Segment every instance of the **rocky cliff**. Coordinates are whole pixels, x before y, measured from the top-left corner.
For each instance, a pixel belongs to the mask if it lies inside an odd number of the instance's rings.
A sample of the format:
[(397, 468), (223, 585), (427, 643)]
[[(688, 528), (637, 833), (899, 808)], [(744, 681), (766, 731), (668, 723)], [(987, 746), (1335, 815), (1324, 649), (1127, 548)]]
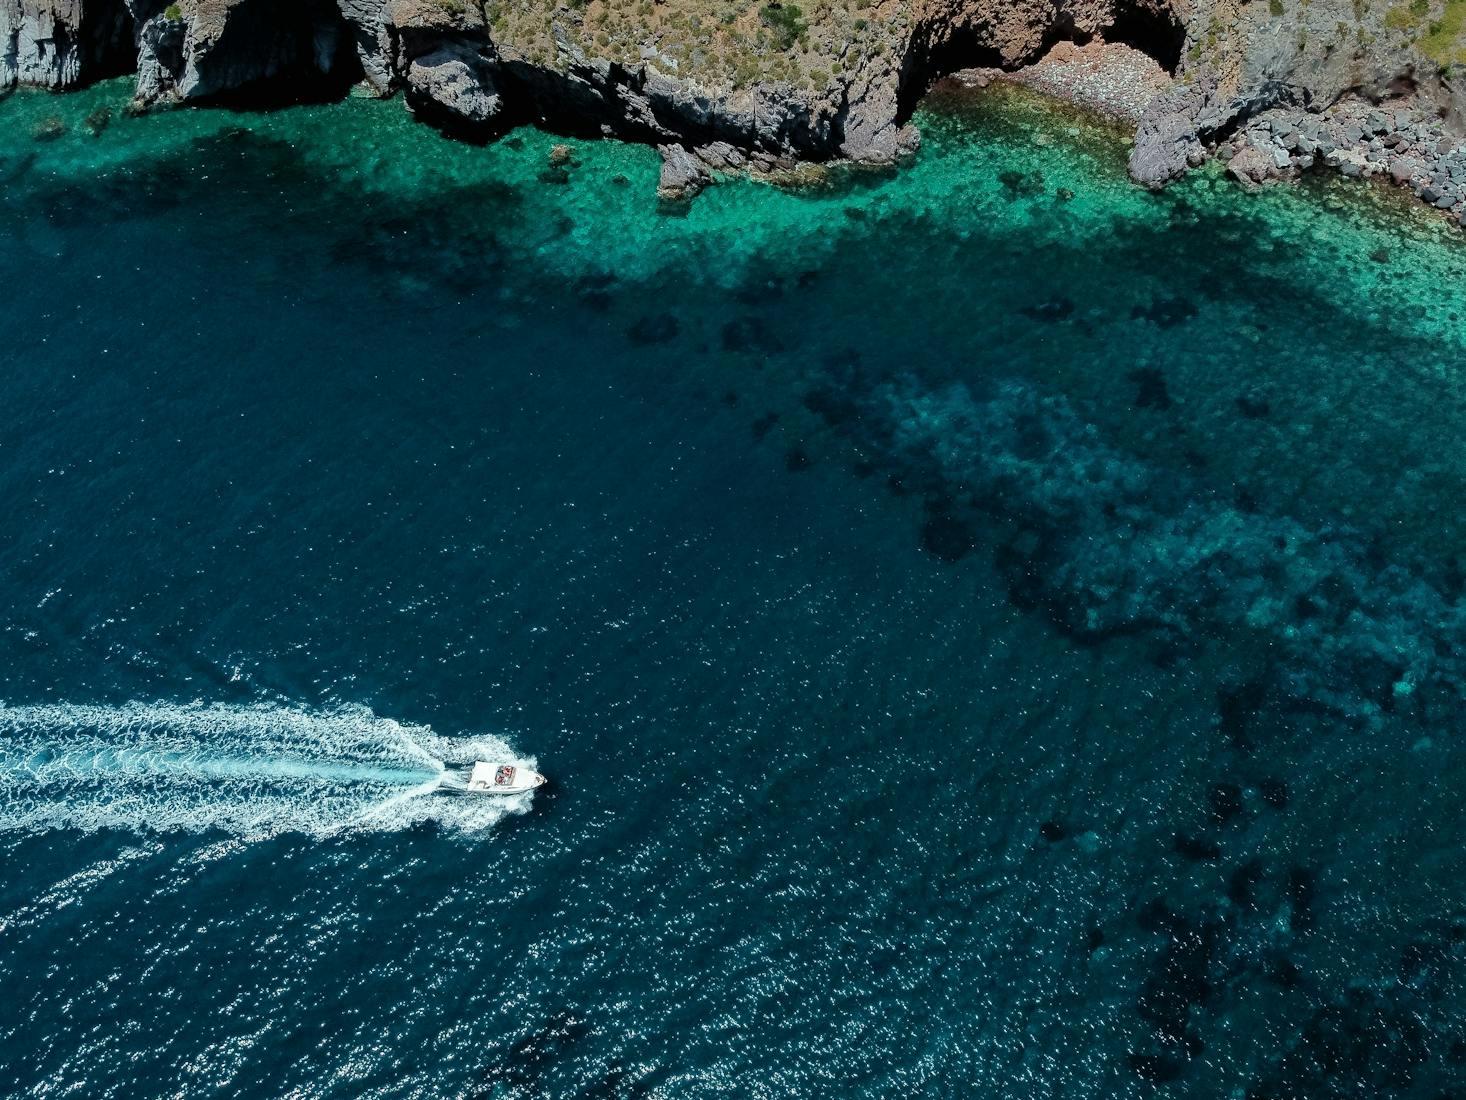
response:
[(85, 0), (0, 0), (0, 88), (20, 83), (51, 87), (69, 87), (96, 77), (124, 71), (133, 53), (133, 29), (130, 17), (121, 4), (98, 4)]
[(1139, 115), (1131, 173), (1157, 187), (1212, 155), (1243, 156), (1239, 175), (1251, 181), (1295, 172), (1315, 162), (1360, 164), (1359, 174), (1394, 173), (1389, 133), (1361, 133), (1357, 157), (1329, 155), (1341, 145), (1320, 130), (1312, 151), (1276, 141), (1257, 121), (1278, 122), (1285, 137), (1313, 115), (1327, 128), (1333, 112), (1385, 105), (1389, 121), (1408, 115), (1411, 185), (1442, 176), (1442, 210), (1466, 211), (1466, 175), (1457, 180), (1450, 159), (1466, 113), (1466, 0), (807, 0), (808, 10), (788, 0), (51, 0), (0, 0), (0, 87), (23, 83), (63, 89), (116, 71), (136, 71), (138, 107), (169, 101), (204, 101), (244, 91), (295, 86), (330, 92), (360, 81), (381, 96), (401, 93), (409, 108), (434, 124), (488, 137), (523, 121), (656, 144), (665, 154), (664, 189), (670, 194), (696, 190), (711, 169), (771, 168), (832, 157), (888, 162), (914, 146), (919, 137), (905, 123), (933, 80), (972, 65), (1014, 70), (1034, 63), (1059, 44), (1123, 43), (1150, 56), (1164, 73)]

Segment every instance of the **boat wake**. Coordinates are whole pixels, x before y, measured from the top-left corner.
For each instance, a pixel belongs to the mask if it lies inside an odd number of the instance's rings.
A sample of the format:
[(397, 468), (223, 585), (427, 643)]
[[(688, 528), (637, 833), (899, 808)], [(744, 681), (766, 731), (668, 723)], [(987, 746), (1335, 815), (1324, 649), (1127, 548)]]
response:
[(535, 767), (534, 759), (518, 757), (496, 737), (442, 737), (427, 727), (404, 725), (357, 706), (319, 712), (282, 706), (185, 705), (132, 703), (119, 707), (56, 705), (0, 707), (0, 831), (121, 829), (148, 832), (228, 832), (249, 838), (291, 831), (320, 836), (351, 830), (392, 830), (431, 820), (454, 830), (477, 831), (530, 807), (532, 795), (490, 799), (434, 797), (446, 759), (504, 759)]

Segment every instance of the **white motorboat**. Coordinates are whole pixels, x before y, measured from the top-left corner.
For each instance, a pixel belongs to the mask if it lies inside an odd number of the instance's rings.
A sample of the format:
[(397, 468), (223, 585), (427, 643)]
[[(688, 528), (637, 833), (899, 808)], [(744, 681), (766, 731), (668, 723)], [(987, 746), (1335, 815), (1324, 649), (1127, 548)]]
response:
[(530, 792), (547, 782), (544, 776), (530, 769), (514, 763), (477, 761), (466, 768), (449, 768), (444, 771), (439, 788), (456, 793), (507, 796)]

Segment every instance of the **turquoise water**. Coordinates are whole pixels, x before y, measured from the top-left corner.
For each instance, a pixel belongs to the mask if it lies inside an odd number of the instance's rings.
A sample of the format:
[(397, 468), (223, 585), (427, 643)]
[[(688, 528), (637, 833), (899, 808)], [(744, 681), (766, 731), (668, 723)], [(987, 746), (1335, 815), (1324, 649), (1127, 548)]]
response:
[[(524, 130), (487, 149), (447, 142), (387, 102), (126, 118), (122, 84), (65, 97), (19, 94), (0, 104), (0, 249), (6, 265), (0, 381), (0, 738), (0, 1094), (398, 1097), (979, 1096), (1448, 1096), (1466, 1064), (1466, 915), (1462, 903), (1461, 400), (1466, 251), (1459, 233), (1392, 196), (1322, 180), (1250, 197), (1205, 173), (1158, 197), (1129, 187), (1119, 135), (1019, 93), (933, 97), (921, 157), (898, 173), (835, 173), (797, 189), (732, 181), (682, 209), (658, 209), (652, 150), (579, 141), (565, 173), (549, 169), (552, 136)], [(553, 777), (545, 791), (492, 807), (428, 793), (442, 760), (511, 755)]]

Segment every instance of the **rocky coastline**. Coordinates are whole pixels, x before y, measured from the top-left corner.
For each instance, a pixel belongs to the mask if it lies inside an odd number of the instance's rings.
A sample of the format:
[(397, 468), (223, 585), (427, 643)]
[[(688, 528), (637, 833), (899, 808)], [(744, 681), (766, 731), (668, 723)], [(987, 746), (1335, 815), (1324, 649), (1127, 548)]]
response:
[[(1425, 204), (1466, 225), (1466, 140), (1457, 135), (1438, 106), (1429, 99), (1407, 92), (1377, 101), (1349, 92), (1321, 111), (1279, 105), (1251, 116), (1225, 139), (1202, 143), (1174, 152), (1172, 168), (1148, 176), (1157, 149), (1139, 142), (1131, 162), (1134, 177), (1157, 187), (1211, 158), (1225, 164), (1229, 175), (1247, 189), (1298, 179), (1307, 170), (1330, 169), (1350, 178), (1376, 180), (1408, 189)], [(998, 80), (1019, 84), (1093, 110), (1128, 125), (1141, 127), (1154, 118), (1152, 105), (1170, 86), (1170, 78), (1146, 55), (1125, 46), (1097, 43), (1081, 47), (1062, 42), (1039, 62), (1015, 71), (980, 69), (958, 72), (953, 78), (966, 87), (981, 87)]]
[(1247, 186), (1295, 178), (1302, 172), (1322, 166), (1355, 178), (1378, 178), (1408, 189), (1423, 202), (1466, 224), (1466, 143), (1448, 134), (1432, 110), (1409, 97), (1383, 107), (1351, 96), (1320, 114), (1277, 108), (1256, 117), (1218, 151), (1232, 176)]
[(1215, 156), (1248, 187), (1286, 179), (1316, 167), (1397, 183), (1458, 222), (1466, 215), (1466, 0), (1412, 0), (1378, 9), (1368, 0), (1213, 0), (1066, 0), (999, 7), (985, 0), (847, 0), (805, 12), (793, 3), (698, 8), (699, 0), (640, 5), (629, 17), (597, 0), (547, 4), (541, 0), (0, 0), (0, 91), (21, 84), (61, 90), (125, 72), (136, 73), (135, 109), (289, 91), (305, 96), (342, 94), (354, 84), (381, 96), (401, 95), (409, 110), (434, 125), (483, 141), (527, 121), (572, 134), (612, 136), (657, 146), (664, 160), (659, 192), (669, 200), (688, 198), (725, 171), (780, 172), (822, 160), (891, 163), (918, 147), (919, 135), (907, 120), (931, 83), (960, 70), (999, 74), (1123, 118), (1136, 129), (1130, 174), (1143, 186), (1158, 188)]

